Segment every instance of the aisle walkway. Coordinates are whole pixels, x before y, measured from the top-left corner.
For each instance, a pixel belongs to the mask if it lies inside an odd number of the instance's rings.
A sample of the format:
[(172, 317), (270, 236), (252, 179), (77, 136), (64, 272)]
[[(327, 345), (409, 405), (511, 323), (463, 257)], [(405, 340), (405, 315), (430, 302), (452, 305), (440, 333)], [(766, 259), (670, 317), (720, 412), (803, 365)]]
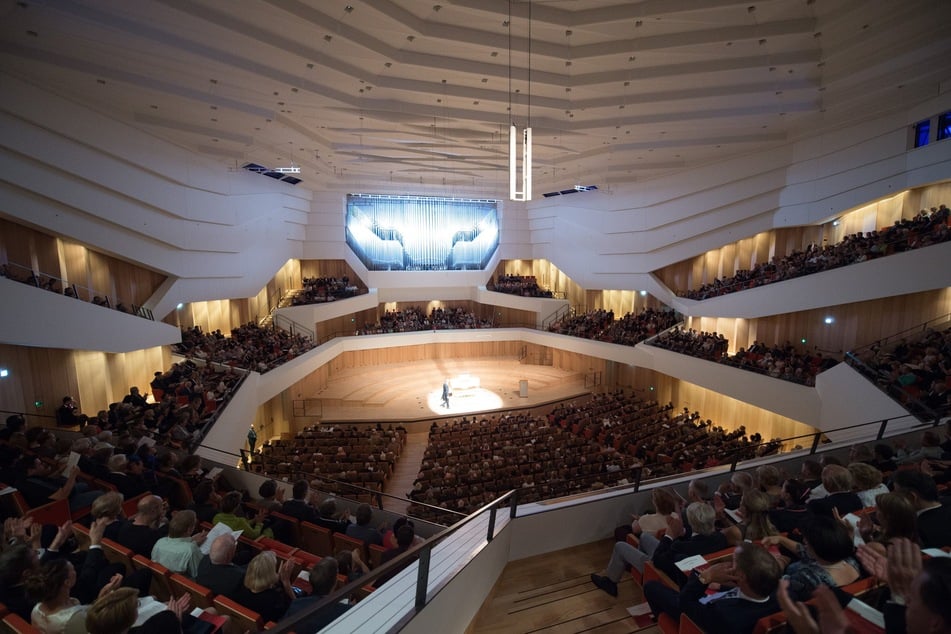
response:
[(413, 484), (418, 474), (421, 462), (428, 443), (428, 432), (407, 433), (406, 442), (401, 455), (395, 465), (393, 475), (385, 482), (384, 491), (383, 506), (385, 510), (401, 514), (406, 514), (409, 502), (405, 495), (412, 490)]

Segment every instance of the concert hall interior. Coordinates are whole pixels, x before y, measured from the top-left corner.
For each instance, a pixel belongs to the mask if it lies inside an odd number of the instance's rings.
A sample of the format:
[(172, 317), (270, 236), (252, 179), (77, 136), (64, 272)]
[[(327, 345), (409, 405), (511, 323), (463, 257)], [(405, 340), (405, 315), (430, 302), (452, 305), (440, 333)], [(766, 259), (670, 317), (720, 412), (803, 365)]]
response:
[[(432, 549), (432, 574), (419, 611), (414, 561), (325, 630), (620, 632), (639, 629), (626, 607), (644, 600), (637, 576), (624, 573), (619, 602), (592, 585), (588, 575), (612, 556), (612, 530), (653, 506), (652, 491), (664, 485), (686, 496), (689, 481), (701, 477), (714, 489), (739, 472), (769, 464), (794, 475), (805, 461), (831, 454), (846, 462), (853, 445), (883, 441), (916, 447), (926, 426), (945, 421), (951, 398), (951, 362), (936, 345), (902, 356), (951, 322), (951, 3), (935, 0), (866, 3), (847, 0), (669, 2), (602, 0), (267, 2), (47, 2), (0, 2), (0, 411), (74, 442), (96, 423), (108, 430), (112, 449), (157, 445), (158, 455), (195, 456), (253, 499), (271, 477), (288, 500), (299, 477), (348, 512), (367, 502), (382, 522), (409, 515)], [(535, 128), (530, 200), (511, 199), (509, 126)]]

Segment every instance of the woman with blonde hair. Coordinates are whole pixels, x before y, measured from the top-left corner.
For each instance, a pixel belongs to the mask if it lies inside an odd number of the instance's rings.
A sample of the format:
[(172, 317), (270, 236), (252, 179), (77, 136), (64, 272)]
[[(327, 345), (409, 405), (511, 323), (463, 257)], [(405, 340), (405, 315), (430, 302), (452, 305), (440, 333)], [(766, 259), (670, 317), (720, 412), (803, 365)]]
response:
[(255, 556), (248, 564), (243, 584), (235, 594), (234, 599), (239, 603), (260, 614), (264, 622), (281, 620), (296, 596), (291, 585), (293, 563), (286, 559), (278, 568), (276, 554), (272, 551), (264, 551)]
[(753, 541), (760, 540), (768, 536), (777, 535), (778, 531), (771, 522), (768, 515), (771, 505), (769, 495), (762, 491), (755, 489), (751, 489), (744, 493), (737, 511), (742, 520), (739, 524), (727, 528), (722, 531), (728, 542), (732, 546), (738, 545), (745, 540)]
[(119, 529), (123, 523), (124, 513), (122, 506), (125, 497), (117, 491), (108, 491), (95, 499), (92, 504), (90, 510), (91, 515), (94, 520), (103, 517), (109, 518), (103, 536), (113, 540), (117, 540)]
[(848, 469), (852, 475), (853, 483), (853, 489), (862, 502), (864, 508), (872, 507), (876, 505), (876, 497), (880, 495), (888, 492), (888, 488), (883, 483), (883, 479), (882, 472), (875, 467), (863, 462), (853, 462), (848, 465)]

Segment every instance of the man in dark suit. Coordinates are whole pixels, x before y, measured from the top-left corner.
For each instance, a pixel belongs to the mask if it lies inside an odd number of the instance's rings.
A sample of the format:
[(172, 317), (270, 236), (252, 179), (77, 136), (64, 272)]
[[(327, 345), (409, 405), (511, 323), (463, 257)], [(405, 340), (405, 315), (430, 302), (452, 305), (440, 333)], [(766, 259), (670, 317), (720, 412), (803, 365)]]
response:
[[(644, 594), (655, 616), (665, 613), (678, 622), (681, 613), (685, 613), (703, 630), (713, 632), (730, 632), (734, 634), (750, 634), (760, 618), (779, 611), (779, 605), (775, 595), (782, 572), (781, 566), (771, 554), (759, 545), (744, 543), (735, 549), (733, 561), (716, 564), (698, 574), (692, 573), (685, 587), (679, 593), (661, 582), (651, 581), (644, 585)], [(715, 583), (735, 586), (713, 595), (705, 596), (707, 585)]]
[(367, 504), (362, 504), (357, 507), (355, 515), (356, 519), (356, 524), (349, 525), (346, 530), (346, 535), (352, 537), (363, 540), (367, 544), (383, 545), (383, 537), (381, 532), (370, 525), (372, 518), (372, 508)]
[[(310, 575), (310, 580), (313, 590), (313, 595), (293, 601), (284, 618), (299, 618), (310, 610), (334, 591), (337, 581), (338, 565), (336, 559), (332, 557), (324, 557), (311, 568)], [(318, 610), (314, 613), (304, 617), (298, 622), (294, 624), (294, 630), (302, 632), (315, 632), (319, 631), (331, 623), (351, 606), (335, 601)]]
[(859, 510), (864, 506), (861, 500), (852, 490), (853, 481), (851, 473), (847, 468), (840, 465), (827, 465), (822, 472), (822, 484), (828, 493), (826, 497), (810, 500), (806, 507), (811, 514), (833, 517), (833, 509), (837, 510), (840, 517)]
[(655, 566), (666, 574), (682, 588), (689, 579), (676, 565), (681, 560), (691, 556), (711, 554), (729, 547), (725, 535), (715, 529), (716, 513), (712, 506), (703, 502), (694, 502), (687, 507), (686, 516), (693, 531), (692, 535), (687, 535), (682, 521), (675, 515), (668, 516), (666, 533), (654, 551), (652, 561)]
[(116, 541), (136, 553), (149, 558), (156, 542), (161, 538), (167, 535), (167, 525), (165, 521), (165, 508), (162, 498), (154, 495), (142, 498), (138, 503), (136, 514), (119, 528)]
[(893, 480), (895, 491), (904, 495), (910, 499), (917, 512), (917, 525), (922, 548), (942, 548), (946, 546), (951, 546), (951, 506), (939, 503), (937, 485), (932, 477), (919, 471), (913, 470), (901, 470), (895, 473)]
[(281, 513), (297, 519), (301, 521), (305, 521), (317, 524), (319, 520), (319, 516), (317, 510), (310, 502), (307, 498), (310, 489), (309, 484), (306, 479), (300, 479), (294, 483), (292, 490), (292, 499), (284, 502), (281, 508)]
[[(935, 557), (923, 561), (919, 547), (906, 538), (896, 538), (891, 541), (886, 555), (864, 545), (859, 547), (857, 555), (863, 566), (873, 575), (886, 581), (890, 590), (890, 598), (882, 608), (886, 634), (939, 634), (951, 632), (951, 559), (944, 557)], [(803, 619), (808, 613), (803, 604), (784, 601), (783, 609), (795, 625), (795, 619)]]
[(212, 544), (209, 553), (200, 561), (195, 581), (216, 593), (234, 599), (238, 590), (242, 586), (246, 571), (245, 567), (239, 566), (233, 563), (237, 542), (230, 533), (218, 536)]

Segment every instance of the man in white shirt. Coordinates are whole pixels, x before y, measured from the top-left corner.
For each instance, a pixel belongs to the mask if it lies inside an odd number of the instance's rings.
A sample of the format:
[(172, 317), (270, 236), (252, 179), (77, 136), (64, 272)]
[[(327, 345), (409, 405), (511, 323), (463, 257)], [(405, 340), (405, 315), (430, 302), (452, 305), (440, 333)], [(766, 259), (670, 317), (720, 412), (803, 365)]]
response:
[(184, 574), (190, 578), (197, 576), (199, 563), (203, 556), (200, 547), (207, 535), (207, 531), (192, 535), (197, 523), (196, 513), (191, 510), (182, 510), (174, 514), (169, 523), (169, 535), (160, 539), (156, 542), (152, 550), (151, 559), (167, 568), (171, 571)]

